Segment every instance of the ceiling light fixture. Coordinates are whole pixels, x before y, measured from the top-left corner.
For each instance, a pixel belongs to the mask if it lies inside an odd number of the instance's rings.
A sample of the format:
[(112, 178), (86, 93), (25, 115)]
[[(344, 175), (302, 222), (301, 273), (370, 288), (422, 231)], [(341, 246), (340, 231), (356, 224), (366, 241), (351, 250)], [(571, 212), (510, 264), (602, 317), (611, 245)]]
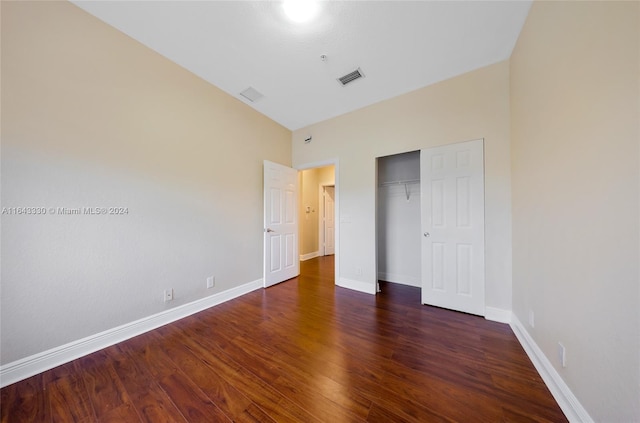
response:
[(318, 10), (318, 2), (314, 0), (285, 0), (283, 3), (283, 7), (286, 14), (292, 21), (299, 23), (307, 22), (315, 16)]

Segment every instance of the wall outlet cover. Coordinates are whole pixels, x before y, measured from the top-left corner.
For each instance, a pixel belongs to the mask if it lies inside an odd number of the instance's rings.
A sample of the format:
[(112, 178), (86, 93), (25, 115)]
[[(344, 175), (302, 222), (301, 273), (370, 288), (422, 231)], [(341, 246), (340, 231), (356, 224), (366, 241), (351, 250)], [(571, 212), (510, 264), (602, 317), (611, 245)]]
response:
[(565, 368), (567, 367), (566, 356), (566, 349), (564, 345), (562, 343), (558, 342), (558, 355), (559, 361), (562, 367)]
[(164, 291), (164, 302), (172, 301), (174, 297), (173, 289), (168, 289)]

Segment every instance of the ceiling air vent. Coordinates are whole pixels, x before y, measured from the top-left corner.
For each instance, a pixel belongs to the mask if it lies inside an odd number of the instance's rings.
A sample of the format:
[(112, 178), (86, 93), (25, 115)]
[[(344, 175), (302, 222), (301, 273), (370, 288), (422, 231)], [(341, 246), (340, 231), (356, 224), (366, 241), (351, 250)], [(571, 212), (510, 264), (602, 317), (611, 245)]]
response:
[(262, 94), (252, 87), (250, 87), (239, 93), (241, 96), (252, 102), (254, 102), (262, 98), (264, 94)]
[(360, 68), (357, 69), (343, 76), (338, 78), (338, 80), (343, 86), (360, 78), (364, 77), (364, 75), (361, 70)]

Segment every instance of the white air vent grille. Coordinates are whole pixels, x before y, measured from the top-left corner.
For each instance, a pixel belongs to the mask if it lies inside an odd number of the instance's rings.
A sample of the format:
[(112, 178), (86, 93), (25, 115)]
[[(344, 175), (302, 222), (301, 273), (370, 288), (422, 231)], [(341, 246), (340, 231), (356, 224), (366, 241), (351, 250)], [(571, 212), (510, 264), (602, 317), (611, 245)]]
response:
[(263, 94), (262, 94), (252, 87), (250, 87), (239, 93), (241, 96), (252, 102), (253, 102), (257, 101), (263, 97), (264, 97)]
[(364, 75), (361, 70), (360, 68), (357, 69), (343, 76), (338, 78), (338, 80), (343, 86), (360, 78), (364, 77)]

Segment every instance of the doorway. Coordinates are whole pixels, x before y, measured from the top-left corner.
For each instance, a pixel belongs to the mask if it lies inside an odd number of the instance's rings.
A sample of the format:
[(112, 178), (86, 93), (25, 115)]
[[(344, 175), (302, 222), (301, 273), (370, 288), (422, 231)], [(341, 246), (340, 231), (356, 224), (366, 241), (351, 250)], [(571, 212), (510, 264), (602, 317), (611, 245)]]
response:
[(330, 234), (325, 227), (324, 238), (328, 238), (334, 242), (327, 251), (323, 247), (322, 254), (334, 254), (334, 269), (335, 283), (338, 284), (339, 254), (339, 220), (338, 159), (328, 161), (300, 166), (295, 169), (265, 160), (264, 165), (264, 232), (263, 281), (265, 288), (299, 274), (300, 262), (320, 256), (318, 211), (325, 203), (318, 201), (320, 191), (324, 192), (324, 187), (333, 187), (333, 230)]
[(298, 174), (299, 180), (299, 219), (300, 223), (299, 232), (299, 249), (300, 261), (304, 261), (321, 256), (335, 254), (335, 188), (336, 184), (335, 177), (335, 166), (330, 165), (300, 170)]
[(377, 158), (378, 180), (377, 205), (377, 246), (378, 280), (417, 287), (421, 287), (421, 245), (420, 232), (421, 228), (420, 213), (421, 208), (420, 183), (420, 150)]
[(299, 252), (300, 262), (304, 262), (313, 258), (334, 255), (336, 282), (338, 277), (339, 255), (339, 244), (338, 239), (339, 229), (338, 168), (336, 160), (302, 166), (298, 168), (298, 187), (299, 209), (298, 216), (300, 224), (299, 229)]

